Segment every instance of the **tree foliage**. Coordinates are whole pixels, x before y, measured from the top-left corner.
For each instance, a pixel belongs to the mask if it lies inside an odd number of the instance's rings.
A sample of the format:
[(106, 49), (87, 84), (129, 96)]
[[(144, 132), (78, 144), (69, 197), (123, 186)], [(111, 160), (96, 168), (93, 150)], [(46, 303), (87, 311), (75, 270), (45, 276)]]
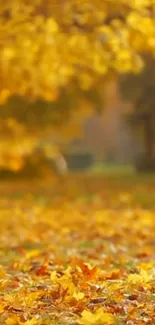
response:
[(25, 96), (34, 99), (39, 97), (48, 100), (55, 100), (59, 94), (59, 90), (64, 87), (68, 87), (74, 83), (78, 85), (83, 89), (87, 89), (97, 82), (101, 77), (113, 72), (119, 73), (131, 71), (136, 72), (142, 67), (142, 60), (139, 54), (144, 51), (151, 51), (154, 55), (155, 51), (155, 2), (151, 0), (132, 0), (128, 3), (123, 0), (95, 0), (56, 0), (51, 1), (37, 0), (1, 0), (0, 7), (0, 79), (1, 83), (0, 92), (0, 97), (1, 101), (5, 101), (8, 96), (15, 95)]
[(16, 148), (15, 144), (20, 137), (20, 148), (26, 137), (28, 144), (38, 141), (43, 131), (52, 132), (60, 138), (60, 136), (69, 137), (74, 135), (79, 126), (82, 117), (87, 115), (89, 109), (96, 105), (99, 109), (102, 105), (99, 93), (108, 79), (118, 74), (131, 72), (136, 74), (143, 68), (143, 60), (141, 54), (148, 52), (154, 56), (155, 52), (155, 0), (132, 0), (128, 3), (124, 0), (68, 0), (0, 0), (0, 7), (0, 118), (0, 133), (7, 136), (3, 142), (3, 148)]
[(0, 167), (4, 167), (6, 166), (12, 169), (16, 170), (20, 169), (23, 165), (25, 158), (42, 148), (46, 156), (51, 157), (60, 154), (60, 150), (64, 150), (72, 138), (81, 138), (82, 134), (82, 129), (81, 127), (83, 119), (90, 115), (92, 108), (92, 104), (99, 107), (101, 99), (97, 91), (95, 89), (90, 92), (86, 91), (84, 94), (83, 91), (62, 91), (56, 102), (50, 102), (39, 99), (35, 101), (29, 101), (24, 97), (15, 96), (8, 99), (7, 103), (0, 105)]

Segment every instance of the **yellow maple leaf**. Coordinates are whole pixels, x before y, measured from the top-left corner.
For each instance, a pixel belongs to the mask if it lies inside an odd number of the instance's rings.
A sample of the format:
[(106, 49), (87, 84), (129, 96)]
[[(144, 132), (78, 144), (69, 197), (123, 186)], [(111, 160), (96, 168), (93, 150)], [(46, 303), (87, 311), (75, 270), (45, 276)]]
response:
[(81, 315), (82, 316), (78, 323), (84, 325), (96, 325), (107, 324), (105, 325), (113, 324), (114, 322), (114, 318), (110, 313), (104, 312), (105, 311), (101, 308), (98, 309), (94, 312), (96, 313), (89, 312), (91, 311), (84, 310)]
[(68, 272), (61, 277), (59, 278), (58, 279), (56, 271), (53, 271), (51, 274), (51, 280), (56, 284), (60, 284), (65, 290), (66, 288), (69, 296), (74, 294), (75, 291), (76, 293), (76, 288), (71, 279), (70, 272), (68, 268)]
[(74, 292), (73, 296), (77, 301), (81, 300), (85, 297), (84, 293), (80, 292)]
[(145, 270), (141, 270), (139, 274), (133, 273), (135, 274), (130, 274), (127, 278), (127, 282), (131, 284), (147, 283), (148, 282), (152, 279), (152, 275), (150, 274)]

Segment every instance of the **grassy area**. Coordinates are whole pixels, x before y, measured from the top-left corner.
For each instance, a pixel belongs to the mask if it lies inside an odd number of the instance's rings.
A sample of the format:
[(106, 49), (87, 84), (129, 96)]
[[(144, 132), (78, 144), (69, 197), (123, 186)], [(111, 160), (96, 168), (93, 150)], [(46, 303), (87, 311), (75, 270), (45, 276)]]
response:
[(125, 165), (109, 164), (97, 164), (95, 165), (89, 169), (89, 172), (92, 173), (97, 174), (101, 174), (111, 176), (117, 176), (122, 177), (135, 176), (135, 170), (133, 166), (129, 165)]
[(126, 165), (108, 164), (98, 164), (93, 166), (88, 170), (88, 174), (101, 175), (107, 177), (111, 179), (124, 179), (125, 181), (129, 179), (134, 182), (135, 181), (140, 181), (144, 182), (153, 183), (155, 182), (155, 173), (139, 173), (135, 170), (134, 166), (130, 165)]
[(52, 200), (58, 196), (76, 197), (80, 196), (89, 198), (94, 197), (100, 193), (104, 193), (105, 196), (110, 196), (109, 192), (112, 191), (114, 197), (123, 192), (129, 193), (132, 197), (132, 201), (137, 205), (148, 208), (151, 208), (155, 206), (155, 174), (137, 174), (130, 166), (122, 168), (119, 166), (106, 166), (101, 170), (98, 165), (98, 168), (84, 173), (79, 172), (75, 173), (70, 173), (63, 182), (57, 178), (51, 177), (35, 180), (0, 181), (0, 198), (8, 197), (11, 199), (16, 199), (24, 196), (28, 196), (45, 199), (46, 200)]

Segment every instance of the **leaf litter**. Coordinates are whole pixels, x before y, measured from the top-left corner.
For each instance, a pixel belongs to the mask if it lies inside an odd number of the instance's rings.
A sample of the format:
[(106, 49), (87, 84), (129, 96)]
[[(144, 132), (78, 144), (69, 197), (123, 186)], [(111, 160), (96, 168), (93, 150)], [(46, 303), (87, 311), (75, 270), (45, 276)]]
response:
[[(86, 200), (86, 193), (80, 192), (80, 185), (75, 191), (73, 196), (72, 188), (53, 199), (41, 200), (36, 200), (34, 195), (29, 196), (25, 195), (15, 199), (6, 196), (0, 198), (0, 324), (13, 325), (33, 325), (70, 324), (75, 325), (79, 324), (86, 325), (151, 325), (155, 324), (155, 212), (153, 207), (146, 209), (132, 201), (134, 193), (128, 185), (128, 194), (124, 193), (125, 201), (121, 198), (124, 189), (120, 188), (120, 195), (112, 186), (107, 184), (107, 191), (102, 191), (102, 182), (99, 182), (97, 188), (94, 184), (94, 193)], [(108, 199), (109, 208), (106, 204)]]

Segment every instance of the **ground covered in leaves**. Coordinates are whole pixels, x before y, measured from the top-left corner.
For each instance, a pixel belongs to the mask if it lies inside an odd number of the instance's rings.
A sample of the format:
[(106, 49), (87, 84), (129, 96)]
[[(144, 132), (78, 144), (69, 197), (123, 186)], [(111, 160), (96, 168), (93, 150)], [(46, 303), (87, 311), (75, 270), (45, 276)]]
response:
[(0, 324), (10, 325), (65, 325), (69, 324), (96, 325), (138, 325), (155, 325), (155, 183), (127, 180), (106, 180), (102, 177), (88, 178), (77, 176), (53, 188), (48, 184), (24, 185), (23, 187), (7, 185), (0, 187)]

